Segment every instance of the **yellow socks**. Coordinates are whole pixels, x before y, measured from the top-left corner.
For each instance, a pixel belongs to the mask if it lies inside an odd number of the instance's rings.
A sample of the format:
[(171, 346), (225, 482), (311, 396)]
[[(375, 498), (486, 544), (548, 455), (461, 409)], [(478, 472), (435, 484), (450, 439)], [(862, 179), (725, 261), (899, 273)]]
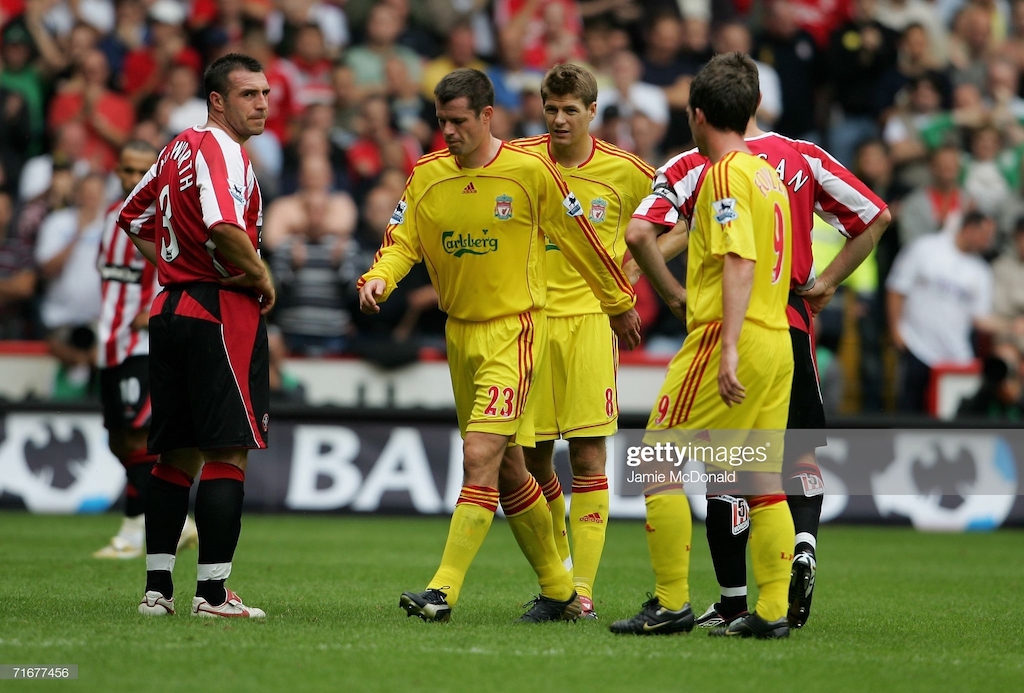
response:
[(606, 475), (573, 476), (573, 492), (570, 513), (572, 539), (573, 571), (573, 581), (578, 594), (593, 599), (593, 586), (604, 547), (608, 517), (609, 501), (608, 481)]
[(655, 594), (662, 607), (674, 611), (681, 609), (689, 600), (689, 589), (688, 580), (692, 523), (688, 499), (677, 485), (675, 488), (664, 488), (648, 489), (645, 500), (647, 521), (646, 528), (648, 545), (656, 581)]
[(788, 591), (794, 547), (795, 526), (784, 494), (752, 496), (747, 500), (750, 507), (750, 544), (754, 575), (759, 591), (755, 612), (766, 621), (774, 621), (786, 615), (788, 606)]
[(573, 592), (572, 577), (559, 556), (552, 534), (552, 514), (548, 509), (541, 488), (533, 477), (529, 476), (527, 481), (515, 491), (501, 497), (501, 503), (512, 531), (521, 549), (538, 576), (542, 595), (560, 601), (567, 600)]
[(554, 472), (550, 479), (541, 486), (545, 498), (551, 515), (553, 537), (560, 558), (567, 569), (572, 570), (573, 562), (570, 553), (566, 524), (566, 507), (565, 498), (557, 476)]
[(454, 606), (458, 600), (468, 569), (487, 535), (497, 508), (499, 494), (495, 488), (472, 486), (464, 486), (451, 519), (449, 531), (440, 566), (426, 589), (440, 589), (446, 593), (448, 604)]

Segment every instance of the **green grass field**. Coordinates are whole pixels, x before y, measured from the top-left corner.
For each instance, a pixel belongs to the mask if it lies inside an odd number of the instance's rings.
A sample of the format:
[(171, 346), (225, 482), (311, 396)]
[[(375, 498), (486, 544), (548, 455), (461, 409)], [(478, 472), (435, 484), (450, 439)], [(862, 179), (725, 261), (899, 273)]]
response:
[[(144, 561), (102, 562), (89, 557), (118, 527), (117, 516), (45, 517), (0, 513), (0, 664), (79, 664), (78, 682), (0, 682), (0, 690), (187, 691), (562, 691), (671, 691), (745, 687), (760, 691), (1018, 691), (1024, 672), (1024, 624), (1018, 600), (1024, 588), (1024, 536), (1020, 531), (958, 535), (921, 534), (908, 529), (825, 527), (819, 550), (819, 584), (811, 622), (785, 642), (723, 641), (701, 633), (660, 637), (613, 636), (606, 629), (611, 620), (634, 614), (653, 585), (642, 523), (612, 523), (597, 588), (598, 622), (519, 625), (514, 622), (537, 586), (504, 521), (496, 521), (449, 624), (430, 624), (406, 617), (396, 604), (401, 591), (422, 588), (437, 565), (447, 526), (446, 519), (246, 516), (230, 586), (269, 613), (266, 622), (196, 620), (188, 614), (195, 574), (195, 551), (179, 556), (176, 572), (178, 615), (147, 620), (134, 612), (144, 584)], [(694, 607), (699, 612), (718, 594), (701, 525), (696, 525), (691, 578)]]

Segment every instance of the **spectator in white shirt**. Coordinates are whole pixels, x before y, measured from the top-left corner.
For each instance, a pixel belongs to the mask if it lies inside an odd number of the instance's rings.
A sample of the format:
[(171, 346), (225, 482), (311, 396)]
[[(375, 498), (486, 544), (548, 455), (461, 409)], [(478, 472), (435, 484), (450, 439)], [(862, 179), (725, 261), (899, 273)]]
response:
[(889, 323), (894, 344), (900, 353), (900, 376), (898, 380), (897, 406), (902, 412), (926, 412), (926, 397), (933, 369), (937, 365), (966, 365), (972, 363), (975, 356), (971, 341), (972, 331), (995, 332), (997, 325), (992, 315), (993, 273), (988, 264), (980, 257), (991, 245), (995, 232), (995, 221), (979, 211), (967, 212), (958, 226), (955, 220), (941, 232), (920, 238), (902, 250), (896, 259), (887, 281), (887, 302)]

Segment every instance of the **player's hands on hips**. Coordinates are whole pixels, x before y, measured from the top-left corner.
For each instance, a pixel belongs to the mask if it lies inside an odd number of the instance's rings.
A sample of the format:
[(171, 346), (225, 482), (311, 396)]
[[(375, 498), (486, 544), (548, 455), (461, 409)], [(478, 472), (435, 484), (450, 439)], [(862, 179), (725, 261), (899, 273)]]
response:
[(220, 282), (226, 285), (248, 288), (252, 288), (260, 297), (261, 301), (261, 315), (265, 315), (270, 312), (276, 300), (276, 290), (268, 272), (264, 272), (261, 276), (255, 277), (245, 274), (235, 276), (223, 279)]
[(805, 291), (800, 290), (796, 290), (795, 293), (807, 300), (812, 316), (816, 316), (828, 305), (836, 291), (836, 287), (830, 286), (824, 281), (819, 279), (811, 288)]
[(739, 358), (736, 346), (728, 347), (723, 345), (722, 349), (720, 367), (718, 376), (719, 394), (727, 406), (742, 403), (745, 397), (745, 388), (738, 379), (737, 374)]
[(641, 339), (640, 331), (641, 325), (641, 320), (635, 308), (631, 309), (619, 315), (609, 317), (611, 327), (617, 336), (619, 340), (628, 350), (632, 350), (640, 345)]
[(359, 300), (361, 313), (372, 315), (380, 312), (380, 308), (377, 299), (382, 296), (386, 287), (385, 281), (378, 278), (367, 280), (359, 290)]

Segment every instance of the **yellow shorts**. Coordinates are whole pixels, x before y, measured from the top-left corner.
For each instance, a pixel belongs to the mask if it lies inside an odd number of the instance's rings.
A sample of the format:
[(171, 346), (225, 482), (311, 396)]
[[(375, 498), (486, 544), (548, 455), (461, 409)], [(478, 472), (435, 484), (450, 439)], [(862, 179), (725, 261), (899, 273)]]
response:
[(539, 442), (560, 438), (605, 437), (612, 435), (617, 431), (618, 407), (616, 381), (618, 359), (617, 342), (606, 315), (591, 314), (579, 316), (548, 318), (548, 357), (537, 371), (532, 399), (537, 399), (534, 406), (536, 437)]
[(546, 356), (548, 333), (544, 311), (532, 311), (524, 314), (482, 322), (461, 321), (449, 318), (446, 324), (447, 355), (451, 376), (460, 431), (463, 437), (469, 430), (510, 436), (514, 444), (534, 446), (534, 416), (531, 405), (534, 398), (530, 396), (536, 370)]
[(693, 456), (711, 467), (738, 471), (779, 472), (781, 468), (793, 373), (792, 343), (788, 330), (771, 330), (750, 322), (743, 324), (738, 345), (739, 361), (737, 376), (747, 393), (743, 403), (728, 407), (720, 397), (717, 381), (721, 354), (721, 324), (716, 322), (701, 326), (687, 336), (680, 351), (669, 364), (666, 378), (649, 419), (645, 441), (673, 441), (672, 431), (677, 431), (679, 440), (692, 443), (695, 438), (715, 448), (768, 445), (767, 452), (741, 462), (709, 459)]

